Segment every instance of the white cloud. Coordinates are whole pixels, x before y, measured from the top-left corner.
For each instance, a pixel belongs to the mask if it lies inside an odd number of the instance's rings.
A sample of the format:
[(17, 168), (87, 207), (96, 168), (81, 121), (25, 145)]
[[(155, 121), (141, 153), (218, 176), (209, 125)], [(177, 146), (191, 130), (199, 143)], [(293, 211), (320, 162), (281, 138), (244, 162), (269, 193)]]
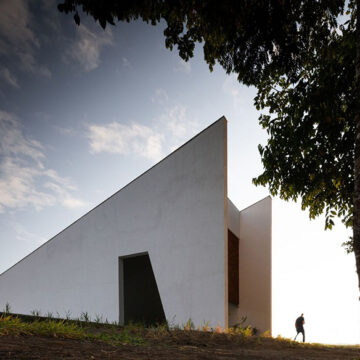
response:
[[(17, 46), (21, 45), (27, 48), (34, 46), (38, 48), (40, 46), (39, 41), (30, 27), (29, 23), (30, 19), (30, 15), (27, 1), (21, 0), (13, 0), (11, 1), (2, 1), (0, 4), (0, 32), (6, 42), (10, 45)], [(5, 52), (6, 49), (2, 48), (1, 52)]]
[(114, 154), (129, 155), (133, 155), (155, 161), (159, 160), (168, 152), (173, 150), (197, 133), (199, 129), (199, 125), (198, 121), (188, 117), (186, 107), (179, 103), (170, 104), (169, 97), (165, 90), (161, 89), (157, 89), (151, 99), (152, 102), (159, 104), (162, 111), (160, 115), (155, 118), (151, 127), (137, 123), (127, 124), (123, 124), (116, 122), (100, 125), (92, 125), (88, 126), (88, 137), (90, 141), (90, 151), (92, 154), (105, 152)]
[(84, 25), (80, 25), (77, 29), (77, 39), (72, 43), (65, 56), (66, 61), (70, 58), (81, 64), (85, 71), (90, 71), (96, 68), (100, 65), (100, 54), (101, 50), (104, 46), (113, 44), (112, 34), (109, 28), (106, 31), (98, 30), (94, 32), (90, 30)]
[(44, 184), (44, 187), (50, 189), (57, 197), (57, 201), (67, 208), (72, 209), (84, 207), (88, 204), (86, 202), (78, 198), (73, 197), (69, 191), (72, 190), (76, 190), (76, 187), (70, 184), (68, 180), (60, 177), (56, 175), (56, 178), (52, 178), (56, 181), (54, 182), (48, 182)]
[(28, 207), (33, 207), (37, 210), (41, 210), (45, 207), (52, 206), (58, 203), (68, 208), (81, 207), (86, 205), (85, 202), (73, 196), (72, 193), (76, 189), (69, 179), (61, 177), (55, 170), (46, 167), (43, 162), (46, 160), (44, 147), (37, 141), (25, 135), (20, 122), (16, 116), (1, 110), (0, 113), (0, 212), (4, 212), (8, 209), (20, 209)]
[(180, 139), (184, 139), (189, 136), (190, 136), (199, 128), (199, 124), (196, 120), (192, 120), (188, 117), (187, 112), (187, 108), (183, 104), (174, 102), (170, 100), (169, 96), (165, 90), (161, 88), (157, 88), (151, 98), (151, 102), (159, 105), (161, 110), (161, 114), (156, 118), (157, 127), (161, 127), (163, 132), (168, 136), (174, 137)]
[(56, 199), (51, 193), (47, 193), (38, 189), (36, 185), (35, 180), (41, 176), (41, 170), (27, 165), (26, 162), (14, 158), (6, 157), (0, 162), (0, 202), (1, 210), (4, 212), (6, 208), (23, 208), (30, 205), (39, 210), (46, 206), (50, 206), (56, 204)]
[(187, 74), (191, 73), (191, 65), (189, 61), (187, 61), (187, 62), (181, 59), (179, 59), (177, 65), (174, 69), (175, 72), (181, 72)]
[(31, 15), (28, 6), (28, 1), (24, 0), (14, 0), (10, 1), (0, 1), (0, 55), (10, 58), (15, 57), (19, 62), (21, 70), (47, 77), (51, 76), (50, 70), (45, 66), (38, 63), (35, 56), (37, 51), (40, 49), (40, 42), (38, 38), (31, 27)]
[(187, 108), (183, 105), (178, 103), (170, 106), (165, 107), (162, 113), (158, 119), (160, 126), (163, 129), (170, 151), (173, 151), (196, 134), (200, 129), (200, 125), (197, 119), (193, 119), (187, 115)]
[(167, 108), (160, 118), (162, 121), (168, 128), (171, 134), (176, 138), (183, 139), (191, 129), (189, 128), (190, 122), (186, 115), (186, 110), (185, 106), (178, 104), (174, 105), (174, 106)]
[(19, 85), (17, 79), (14, 74), (11, 73), (9, 69), (4, 67), (0, 71), (0, 77), (4, 80), (10, 85), (16, 88), (19, 88)]
[(154, 96), (150, 99), (159, 105), (161, 112), (156, 121), (157, 126), (165, 136), (170, 150), (174, 150), (184, 142), (196, 134), (200, 129), (200, 125), (198, 120), (189, 116), (187, 112), (187, 107), (180, 103), (171, 101), (166, 91), (162, 89), (157, 89)]
[(25, 156), (35, 160), (40, 168), (44, 168), (43, 167), (41, 160), (45, 158), (42, 145), (37, 141), (33, 139), (24, 137), (19, 121), (16, 116), (7, 112), (0, 110), (0, 154), (6, 158), (14, 158), (12, 157), (20, 158), (21, 156)]
[(111, 122), (113, 123), (102, 125), (90, 125), (88, 136), (90, 140), (90, 149), (92, 153), (109, 152), (109, 153), (126, 155), (131, 154), (144, 157), (151, 160), (158, 160), (163, 156), (162, 149), (163, 135), (156, 132), (149, 127), (135, 123), (129, 125), (121, 124), (117, 122)]

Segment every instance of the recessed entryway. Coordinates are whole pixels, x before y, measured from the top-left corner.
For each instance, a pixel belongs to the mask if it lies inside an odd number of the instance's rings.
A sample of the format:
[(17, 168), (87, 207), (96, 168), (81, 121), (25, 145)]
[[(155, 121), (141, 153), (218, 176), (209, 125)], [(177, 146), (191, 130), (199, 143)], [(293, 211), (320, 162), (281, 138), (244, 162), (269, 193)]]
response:
[(132, 322), (136, 323), (140, 322), (146, 325), (150, 325), (158, 323), (162, 323), (166, 320), (160, 296), (151, 263), (148, 253), (141, 253), (119, 258), (119, 269), (120, 323), (125, 324)]

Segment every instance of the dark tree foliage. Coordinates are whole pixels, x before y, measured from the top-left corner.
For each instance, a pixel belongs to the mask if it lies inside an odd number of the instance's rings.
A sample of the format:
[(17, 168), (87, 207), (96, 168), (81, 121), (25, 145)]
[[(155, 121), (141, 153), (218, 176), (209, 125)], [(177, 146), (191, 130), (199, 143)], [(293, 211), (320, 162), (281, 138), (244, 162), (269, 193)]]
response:
[(270, 136), (267, 145), (259, 147), (265, 172), (254, 180), (255, 184), (268, 185), (272, 194), (277, 195), (286, 200), (296, 200), (300, 195), (303, 209), (309, 208), (310, 217), (314, 218), (325, 211), (326, 217), (326, 227), (331, 229), (334, 224), (333, 219), (336, 215), (341, 217), (346, 226), (352, 226), (354, 179), (354, 169), (356, 96), (355, 91), (355, 68), (354, 63), (356, 51), (353, 22), (350, 22), (338, 32), (333, 32), (327, 45), (318, 48), (318, 44), (311, 44), (308, 57), (301, 67), (302, 71), (295, 83), (291, 81), (285, 76), (274, 73), (259, 85), (255, 103), (258, 109), (268, 109), (268, 114), (260, 115), (260, 123)]
[(269, 135), (268, 144), (259, 147), (265, 171), (253, 181), (257, 185), (268, 185), (271, 193), (287, 200), (297, 200), (300, 196), (303, 210), (308, 207), (311, 219), (326, 211), (326, 229), (334, 225), (333, 218), (338, 215), (347, 226), (353, 226), (354, 236), (348, 244), (350, 250), (354, 250), (360, 288), (360, 17), (359, 11), (360, 0), (347, 0), (347, 22), (339, 27), (337, 22), (339, 15), (344, 15), (345, 0), (225, 0), (221, 1), (209, 0), (136, 0), (132, 1), (96, 0), (63, 0), (57, 7), (61, 12), (74, 13), (75, 23), (80, 24), (79, 10), (93, 17), (104, 28), (109, 24), (114, 25), (116, 21), (131, 21), (139, 19), (156, 26), (161, 20), (167, 24), (164, 33), (166, 46), (171, 49), (177, 47), (180, 57), (186, 61), (193, 56), (195, 45), (203, 45), (204, 57), (211, 70), (217, 61), (228, 73), (236, 73), (240, 82), (257, 87), (258, 93), (254, 101), (258, 109), (267, 111), (258, 119)]
[(57, 7), (64, 13), (75, 12), (74, 18), (76, 23), (80, 23), (79, 9), (90, 15), (105, 29), (107, 23), (114, 25), (116, 21), (131, 21), (139, 19), (156, 26), (162, 19), (168, 24), (164, 32), (166, 46), (171, 49), (177, 45), (180, 57), (186, 61), (193, 56), (195, 44), (199, 42), (203, 43), (204, 57), (211, 70), (217, 61), (228, 73), (234, 72), (238, 74), (239, 80), (248, 85), (257, 84), (276, 69), (292, 78), (296, 76), (301, 66), (300, 62), (301, 56), (307, 52), (308, 42), (311, 37), (320, 42), (327, 37), (336, 25), (336, 18), (343, 10), (344, 0), (314, 1), (284, 0), (260, 0), (256, 1), (240, 0), (205, 1), (201, 0), (134, 0), (124, 1), (102, 0), (66, 0)]

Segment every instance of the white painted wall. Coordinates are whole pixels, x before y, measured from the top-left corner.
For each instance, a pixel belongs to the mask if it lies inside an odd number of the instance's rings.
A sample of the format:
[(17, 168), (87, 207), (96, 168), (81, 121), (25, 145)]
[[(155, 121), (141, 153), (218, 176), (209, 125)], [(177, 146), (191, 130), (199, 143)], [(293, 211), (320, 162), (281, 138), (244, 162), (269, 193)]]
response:
[(13, 312), (27, 314), (38, 308), (43, 314), (49, 311), (63, 316), (68, 309), (75, 318), (85, 311), (92, 317), (99, 313), (110, 321), (119, 321), (119, 296), (118, 257), (148, 251), (167, 319), (179, 324), (191, 318), (196, 325), (208, 320), (213, 325), (226, 325), (227, 311), (224, 307), (226, 290), (224, 245), (226, 204), (226, 119), (223, 117), (176, 151), (53, 238), (0, 276), (0, 309), (4, 308), (6, 302), (10, 303)]
[(271, 249), (272, 233), (271, 229), (272, 219), (272, 215), (271, 206), (272, 202), (271, 197), (268, 197), (248, 207), (240, 212), (240, 222), (239, 273), (240, 280), (239, 287), (240, 292), (239, 301), (239, 306), (237, 310), (237, 317), (246, 316), (249, 324), (256, 327), (261, 333), (269, 330), (271, 333), (272, 308), (271, 297)]
[(256, 327), (261, 332), (271, 329), (271, 320), (272, 316), (271, 307), (271, 242), (272, 238), (271, 227), (271, 198), (267, 197), (243, 210), (239, 211), (229, 198), (228, 203), (228, 227), (239, 239), (239, 306), (229, 303), (229, 327), (240, 323), (243, 317), (247, 318), (246, 324)]

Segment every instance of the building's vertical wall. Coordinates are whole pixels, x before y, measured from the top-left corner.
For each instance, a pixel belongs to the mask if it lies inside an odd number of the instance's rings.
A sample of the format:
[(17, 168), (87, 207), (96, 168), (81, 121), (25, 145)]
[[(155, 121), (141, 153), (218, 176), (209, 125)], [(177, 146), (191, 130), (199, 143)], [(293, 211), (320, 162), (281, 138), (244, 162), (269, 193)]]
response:
[(224, 226), (223, 230), (224, 236), (224, 310), (223, 314), (224, 320), (222, 324), (224, 328), (228, 328), (228, 285), (229, 287), (228, 280), (228, 211), (229, 213), (228, 204), (228, 185), (227, 174), (228, 170), (227, 165), (228, 164), (227, 157), (227, 122), (224, 128), (223, 137), (224, 149), (223, 147), (224, 170), (224, 200), (223, 198), (224, 204)]
[(272, 280), (271, 257), (272, 227), (272, 201), (270, 196), (248, 207), (240, 212), (240, 236), (239, 261), (240, 273), (240, 299), (237, 317), (246, 316), (248, 324), (255, 326), (260, 332), (271, 331), (272, 322), (272, 305), (271, 284)]
[(122, 319), (119, 309), (119, 293), (121, 273), (119, 257), (148, 252), (166, 317), (169, 321), (179, 324), (185, 323), (191, 318), (197, 326), (208, 321), (212, 325), (227, 326), (226, 246), (227, 241), (226, 118), (221, 118), (216, 122), (125, 187), (64, 230), (0, 276), (0, 310), (8, 302), (14, 312), (28, 314), (35, 309), (64, 316), (65, 312), (70, 311), (72, 317), (78, 317), (83, 311), (94, 317), (96, 313), (111, 321)]

